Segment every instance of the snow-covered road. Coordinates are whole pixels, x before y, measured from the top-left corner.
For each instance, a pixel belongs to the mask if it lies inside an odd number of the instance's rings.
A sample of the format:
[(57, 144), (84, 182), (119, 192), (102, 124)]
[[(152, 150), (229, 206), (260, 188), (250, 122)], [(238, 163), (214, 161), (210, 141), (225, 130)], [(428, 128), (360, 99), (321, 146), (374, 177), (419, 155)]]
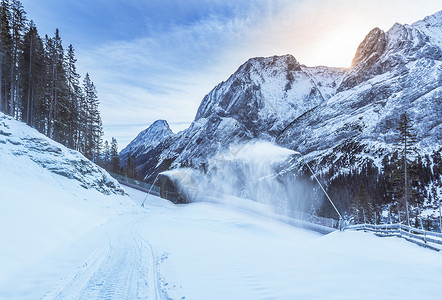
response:
[[(93, 230), (67, 248), (43, 259), (36, 264), (26, 268), (26, 272), (20, 272), (5, 285), (0, 284), (0, 299), (35, 299), (39, 298), (48, 299), (164, 299), (159, 287), (157, 259), (151, 246), (142, 234), (142, 229), (146, 226), (147, 212), (140, 211), (135, 213), (122, 214)], [(10, 288), (20, 283), (20, 289)]]

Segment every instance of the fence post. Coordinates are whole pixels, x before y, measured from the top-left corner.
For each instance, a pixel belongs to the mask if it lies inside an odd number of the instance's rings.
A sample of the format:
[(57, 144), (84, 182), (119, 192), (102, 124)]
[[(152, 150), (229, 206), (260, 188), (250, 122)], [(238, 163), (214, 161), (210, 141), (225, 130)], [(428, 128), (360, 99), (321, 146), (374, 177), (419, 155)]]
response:
[(390, 224), (392, 224), (392, 222), (391, 215), (392, 217), (391, 210), (391, 204), (390, 202), (389, 209), (389, 214)]
[(441, 204), (441, 199), (442, 197), (439, 197), (439, 230), (442, 234), (442, 219)]
[(401, 231), (401, 222), (400, 211), (398, 208), (398, 216), (399, 220), (398, 229), (399, 235), (402, 236)]
[(364, 232), (366, 232), (366, 222), (365, 211), (363, 208), (363, 212), (364, 226)]

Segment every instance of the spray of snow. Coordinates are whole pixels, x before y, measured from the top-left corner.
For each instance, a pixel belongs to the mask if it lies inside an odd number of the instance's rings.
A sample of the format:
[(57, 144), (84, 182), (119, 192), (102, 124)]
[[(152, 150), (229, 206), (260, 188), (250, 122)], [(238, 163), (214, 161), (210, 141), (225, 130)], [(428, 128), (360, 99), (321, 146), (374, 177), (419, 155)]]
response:
[(218, 153), (209, 159), (204, 171), (199, 171), (192, 169), (176, 169), (162, 173), (170, 178), (178, 185), (180, 192), (193, 202), (214, 202), (258, 212), (266, 211), (283, 215), (291, 215), (292, 211), (306, 211), (309, 204), (304, 203), (302, 195), (305, 189), (296, 179), (294, 174), (290, 171), (297, 166), (296, 162), (299, 157), (297, 152), (277, 146), (269, 142), (261, 141), (252, 141), (247, 143), (231, 145), (227, 150)]

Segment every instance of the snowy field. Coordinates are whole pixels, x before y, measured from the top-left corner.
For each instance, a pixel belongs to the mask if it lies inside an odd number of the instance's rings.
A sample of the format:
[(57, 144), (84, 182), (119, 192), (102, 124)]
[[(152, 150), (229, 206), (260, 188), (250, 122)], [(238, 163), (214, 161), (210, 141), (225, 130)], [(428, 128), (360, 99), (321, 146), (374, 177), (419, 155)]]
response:
[(157, 197), (148, 196), (145, 210), (138, 205), (146, 198), (144, 193), (126, 187), (129, 196), (104, 196), (97, 192), (69, 187), (69, 179), (48, 173), (38, 177), (27, 177), (12, 165), (7, 165), (8, 175), (3, 172), (0, 178), (2, 194), (0, 205), (1, 246), (0, 299), (276, 299), (442, 299), (442, 258), (440, 254), (417, 246), (397, 238), (380, 238), (362, 232), (336, 232), (325, 236), (293, 227), (248, 212), (207, 203), (199, 203), (177, 206)]

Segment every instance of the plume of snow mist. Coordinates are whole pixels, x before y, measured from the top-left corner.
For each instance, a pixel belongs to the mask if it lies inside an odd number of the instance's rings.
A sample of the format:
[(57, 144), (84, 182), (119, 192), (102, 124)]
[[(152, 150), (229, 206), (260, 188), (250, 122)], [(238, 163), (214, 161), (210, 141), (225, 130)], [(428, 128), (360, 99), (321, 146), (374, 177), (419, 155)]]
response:
[(186, 194), (191, 201), (204, 201), (215, 202), (250, 210), (264, 210), (288, 216), (292, 210), (305, 211), (305, 205), (297, 192), (302, 188), (296, 180), (293, 170), (299, 166), (296, 162), (298, 158), (297, 152), (277, 146), (269, 142), (259, 141), (253, 141), (247, 143), (231, 145), (227, 150), (218, 153), (208, 160), (203, 171), (187, 169), (174, 170), (163, 173), (179, 185), (181, 192)]

